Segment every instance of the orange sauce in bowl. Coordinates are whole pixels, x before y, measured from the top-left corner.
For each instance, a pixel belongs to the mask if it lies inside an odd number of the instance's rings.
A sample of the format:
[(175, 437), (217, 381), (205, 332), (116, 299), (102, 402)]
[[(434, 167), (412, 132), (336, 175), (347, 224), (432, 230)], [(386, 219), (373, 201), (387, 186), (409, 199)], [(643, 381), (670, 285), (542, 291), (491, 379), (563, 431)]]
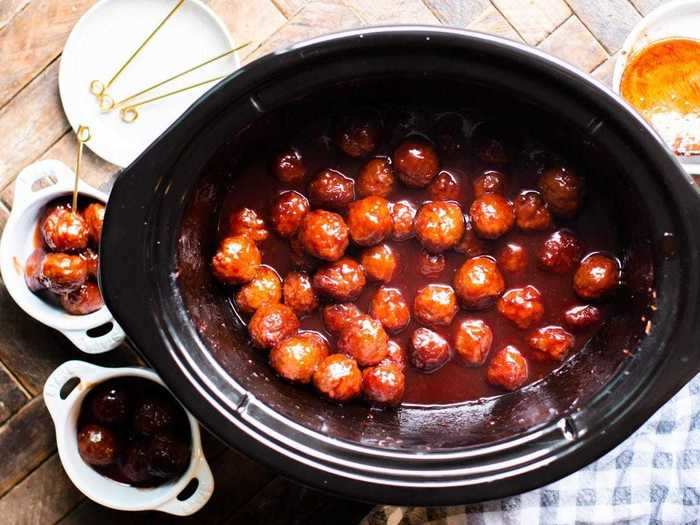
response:
[(659, 133), (677, 155), (700, 155), (700, 41), (680, 38), (675, 38), (655, 42), (632, 56), (623, 74), (620, 91), (623, 97), (634, 106)]

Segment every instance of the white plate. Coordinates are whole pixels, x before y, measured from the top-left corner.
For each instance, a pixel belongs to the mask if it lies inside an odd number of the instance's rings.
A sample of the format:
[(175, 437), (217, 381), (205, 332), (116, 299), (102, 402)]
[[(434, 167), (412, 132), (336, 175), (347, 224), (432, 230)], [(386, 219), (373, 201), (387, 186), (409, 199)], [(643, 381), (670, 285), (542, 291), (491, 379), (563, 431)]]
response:
[[(101, 0), (85, 13), (73, 29), (64, 48), (59, 73), (59, 88), (64, 111), (74, 131), (81, 124), (91, 127), (92, 137), (87, 146), (104, 159), (121, 167), (129, 165), (200, 96), (216, 84), (209, 84), (139, 108), (139, 119), (132, 123), (124, 123), (116, 110), (102, 114), (89, 88), (92, 79), (107, 82), (141, 43), (176, 4), (176, 0)], [(234, 44), (224, 24), (212, 11), (198, 0), (187, 0), (110, 87), (109, 92), (116, 101), (233, 48)], [(239, 65), (235, 54), (208, 65), (143, 97), (148, 97), (233, 72)]]

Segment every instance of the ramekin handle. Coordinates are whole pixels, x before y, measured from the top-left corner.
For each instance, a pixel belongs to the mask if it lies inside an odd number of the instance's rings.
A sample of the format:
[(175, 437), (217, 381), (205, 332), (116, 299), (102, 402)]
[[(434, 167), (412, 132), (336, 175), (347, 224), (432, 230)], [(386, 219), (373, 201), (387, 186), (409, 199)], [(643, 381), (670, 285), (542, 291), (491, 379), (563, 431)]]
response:
[(214, 490), (214, 481), (212, 473), (204, 456), (201, 452), (198, 457), (193, 460), (198, 463), (192, 472), (185, 486), (195, 479), (198, 479), (198, 486), (190, 496), (183, 500), (178, 499), (177, 495), (154, 510), (180, 516), (188, 516), (200, 510), (209, 500)]
[(110, 319), (107, 323), (111, 323), (112, 326), (107, 333), (94, 337), (87, 334), (88, 330), (60, 330), (79, 350), (89, 354), (98, 354), (107, 352), (119, 346), (125, 339), (125, 334), (122, 328), (118, 325), (114, 319)]
[(41, 190), (34, 190), (33, 185), (38, 181), (44, 178), (55, 178), (54, 184), (58, 184), (69, 186), (73, 182), (74, 172), (60, 161), (54, 160), (42, 160), (31, 164), (24, 168), (16, 178), (13, 205), (13, 209), (23, 208), (31, 199), (32, 194)]
[(63, 425), (66, 420), (67, 414), (72, 404), (72, 400), (80, 391), (79, 386), (76, 386), (65, 399), (61, 399), (61, 391), (70, 379), (76, 378), (81, 382), (91, 383), (101, 371), (100, 367), (81, 361), (73, 360), (64, 363), (53, 371), (44, 384), (43, 393), (44, 402), (54, 422), (58, 433), (59, 427)]

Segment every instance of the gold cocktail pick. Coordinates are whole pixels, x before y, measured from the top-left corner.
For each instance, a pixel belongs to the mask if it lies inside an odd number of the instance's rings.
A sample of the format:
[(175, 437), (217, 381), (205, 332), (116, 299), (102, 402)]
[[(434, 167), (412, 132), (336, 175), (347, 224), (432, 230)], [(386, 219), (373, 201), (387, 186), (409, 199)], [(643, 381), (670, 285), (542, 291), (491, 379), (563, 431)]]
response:
[(73, 213), (77, 213), (78, 189), (80, 177), (80, 169), (82, 158), (84, 144), (90, 140), (91, 134), (89, 127), (80, 124), (76, 132), (76, 136), (78, 141), (78, 151), (76, 160), (75, 179), (72, 202), (72, 209)]
[(128, 66), (144, 48), (148, 43), (177, 11), (183, 5), (185, 0), (179, 0), (175, 6), (146, 38), (123, 64), (106, 84), (98, 80), (91, 81), (90, 86), (91, 93), (96, 96), (101, 108), (111, 97), (107, 93), (110, 87)]

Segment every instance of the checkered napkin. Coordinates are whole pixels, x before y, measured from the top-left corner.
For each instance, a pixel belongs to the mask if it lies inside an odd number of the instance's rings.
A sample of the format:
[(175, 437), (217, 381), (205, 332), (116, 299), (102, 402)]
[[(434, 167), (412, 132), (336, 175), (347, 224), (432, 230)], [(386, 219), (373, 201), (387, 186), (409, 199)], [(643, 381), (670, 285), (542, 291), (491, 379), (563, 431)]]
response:
[(509, 498), (464, 506), (434, 508), (412, 507), (377, 507), (363, 520), (361, 525), (405, 525), (430, 524), (434, 525), (509, 524), (660, 524), (667, 525), (700, 523), (700, 376), (699, 374), (632, 436), (598, 461), (559, 481), (539, 489)]

